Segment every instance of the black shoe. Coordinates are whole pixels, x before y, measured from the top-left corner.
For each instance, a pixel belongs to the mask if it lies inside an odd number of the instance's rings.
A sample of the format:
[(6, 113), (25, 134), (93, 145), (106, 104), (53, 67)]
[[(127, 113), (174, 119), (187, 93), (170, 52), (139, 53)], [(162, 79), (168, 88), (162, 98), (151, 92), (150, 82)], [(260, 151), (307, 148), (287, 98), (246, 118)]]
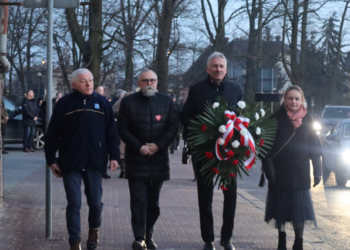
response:
[(70, 246), (70, 250), (82, 250), (80, 242), (77, 242), (75, 243)]
[(286, 241), (286, 232), (279, 232), (279, 233), (278, 249), (276, 250), (287, 250)]
[(295, 250), (303, 250), (303, 238), (296, 238), (294, 242), (293, 247), (292, 249)]
[(203, 250), (215, 250), (215, 247), (213, 242), (206, 242), (204, 246)]
[(147, 239), (146, 242), (147, 249), (157, 249), (157, 245), (155, 243), (152, 238), (151, 239)]
[(119, 178), (124, 178), (125, 174), (125, 172), (120, 172)]
[(110, 179), (112, 177), (106, 173), (104, 173), (102, 177), (105, 179)]
[(147, 247), (144, 240), (140, 241), (139, 240), (135, 240), (132, 245), (132, 249), (135, 250), (146, 250), (147, 248)]
[(30, 152), (28, 148), (24, 149), (23, 152), (25, 152), (29, 153)]
[(221, 240), (220, 243), (221, 246), (224, 247), (224, 250), (235, 250), (235, 249), (231, 242), (229, 241), (225, 241)]
[(87, 242), (87, 249), (91, 250), (96, 249), (99, 241), (98, 238), (98, 228), (97, 230), (93, 229), (89, 229), (89, 234)]
[(2, 154), (8, 154), (8, 152), (6, 151), (2, 151)]

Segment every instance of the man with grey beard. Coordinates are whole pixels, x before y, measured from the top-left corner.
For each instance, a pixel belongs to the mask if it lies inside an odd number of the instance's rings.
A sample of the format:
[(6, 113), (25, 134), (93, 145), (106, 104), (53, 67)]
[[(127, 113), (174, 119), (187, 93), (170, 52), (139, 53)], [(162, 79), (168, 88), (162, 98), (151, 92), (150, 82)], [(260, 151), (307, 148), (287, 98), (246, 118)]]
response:
[(156, 73), (151, 70), (145, 70), (138, 76), (138, 83), (140, 91), (131, 95), (124, 97), (121, 103), (118, 119), (118, 124), (122, 141), (125, 142), (125, 166), (126, 164), (125, 177), (129, 183), (132, 227), (135, 239), (132, 245), (132, 250), (156, 249), (157, 247), (152, 238), (153, 232), (153, 227), (160, 214), (159, 201), (160, 192), (163, 182), (170, 179), (170, 168), (168, 148), (174, 139), (177, 133), (179, 124), (179, 120), (175, 105), (172, 99), (167, 95), (158, 93), (157, 88), (158, 81)]

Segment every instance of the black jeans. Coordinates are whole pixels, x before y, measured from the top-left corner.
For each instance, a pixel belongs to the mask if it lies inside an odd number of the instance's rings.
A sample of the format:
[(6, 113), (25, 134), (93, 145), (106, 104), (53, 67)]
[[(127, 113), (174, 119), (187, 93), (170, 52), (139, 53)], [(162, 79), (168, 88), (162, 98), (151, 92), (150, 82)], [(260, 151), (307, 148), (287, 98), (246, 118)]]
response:
[(163, 182), (161, 181), (154, 182), (135, 180), (128, 180), (130, 193), (130, 200), (132, 229), (134, 234), (135, 240), (142, 240), (151, 239), (153, 232), (153, 228), (160, 214), (159, 200), (160, 192)]
[(24, 126), (24, 130), (23, 145), (23, 149), (29, 149), (33, 148), (34, 140), (35, 127), (33, 126)]
[(85, 189), (85, 193), (87, 200), (89, 208), (89, 213), (88, 218), (89, 228), (94, 229), (98, 229), (101, 225), (101, 220), (103, 207), (102, 198), (102, 173), (98, 171), (81, 171), (83, 172), (64, 173), (62, 174), (63, 178), (64, 186), (68, 203), (66, 211), (67, 228), (69, 235), (69, 242), (71, 245), (75, 243), (80, 241), (81, 232), (80, 225), (81, 195), (81, 184), (83, 179)]
[(121, 172), (125, 172), (125, 159), (120, 159), (119, 162)]
[[(212, 211), (213, 191), (213, 180), (211, 183), (205, 182), (204, 183), (205, 179), (200, 172), (200, 170), (203, 165), (201, 162), (197, 162), (193, 158), (193, 164), (196, 172), (197, 180), (197, 185), (200, 219), (201, 235), (204, 242), (213, 242), (214, 240), (213, 215)], [(221, 230), (221, 240), (226, 241), (231, 239), (234, 226), (234, 220), (236, 207), (237, 193), (237, 188), (233, 181), (231, 186), (225, 191), (223, 191), (224, 196), (223, 211), (223, 224)]]

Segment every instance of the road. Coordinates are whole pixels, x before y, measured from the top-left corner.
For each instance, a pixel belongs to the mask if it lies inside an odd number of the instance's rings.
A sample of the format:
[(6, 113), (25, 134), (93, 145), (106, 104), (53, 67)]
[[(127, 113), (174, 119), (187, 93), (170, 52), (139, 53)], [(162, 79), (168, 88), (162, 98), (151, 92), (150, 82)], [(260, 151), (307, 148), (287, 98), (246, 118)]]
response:
[[(350, 239), (349, 235), (350, 219), (350, 181), (346, 187), (342, 188), (336, 187), (335, 178), (332, 174), (325, 185), (321, 184), (311, 190), (313, 200), (318, 224), (318, 228), (311, 231), (312, 234), (334, 248), (341, 250), (350, 249), (349, 243)], [(43, 151), (32, 153), (23, 153), (20, 145), (10, 146), (6, 147), (10, 154), (4, 155), (4, 187), (5, 205), (6, 203), (6, 196), (11, 194), (11, 189), (15, 186), (20, 183), (33, 172), (45, 166), (44, 155)], [(258, 162), (250, 171), (250, 176), (238, 181), (239, 194), (248, 200), (253, 203), (254, 198), (264, 203), (266, 199), (267, 187), (261, 188), (258, 185), (260, 178), (260, 163)], [(291, 241), (293, 237), (292, 234), (288, 236)], [(25, 165), (20, 164), (25, 160)], [(263, 205), (259, 209), (264, 210)]]

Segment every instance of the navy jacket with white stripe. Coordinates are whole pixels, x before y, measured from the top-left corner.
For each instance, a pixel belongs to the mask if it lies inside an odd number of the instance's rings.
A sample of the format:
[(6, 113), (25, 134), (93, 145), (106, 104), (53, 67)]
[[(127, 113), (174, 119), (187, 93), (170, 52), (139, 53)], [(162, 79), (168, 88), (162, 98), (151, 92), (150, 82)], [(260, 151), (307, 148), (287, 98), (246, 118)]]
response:
[[(47, 163), (49, 166), (56, 162), (63, 173), (66, 172), (97, 170), (103, 172), (107, 163), (107, 153), (110, 160), (118, 160), (120, 156), (119, 146), (120, 142), (117, 125), (114, 118), (112, 109), (106, 98), (94, 92), (90, 95), (84, 95), (75, 90), (74, 92), (63, 97), (55, 106), (46, 135), (45, 146), (45, 154)], [(59, 155), (56, 161), (56, 153), (58, 149)]]

